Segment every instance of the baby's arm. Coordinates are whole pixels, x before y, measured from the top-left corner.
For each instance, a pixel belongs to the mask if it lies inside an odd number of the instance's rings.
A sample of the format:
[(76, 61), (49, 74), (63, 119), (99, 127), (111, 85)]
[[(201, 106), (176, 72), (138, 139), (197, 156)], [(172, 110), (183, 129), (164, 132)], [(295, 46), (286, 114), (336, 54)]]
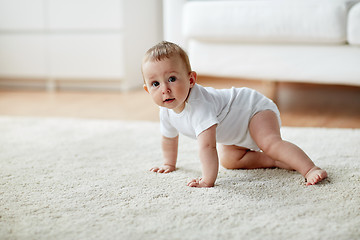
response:
[(218, 156), (216, 146), (216, 129), (217, 125), (213, 125), (213, 126), (203, 132), (198, 136), (199, 150), (200, 159), (202, 166), (202, 172), (203, 176), (200, 180), (194, 179), (188, 183), (188, 186), (193, 187), (213, 187), (217, 177), (219, 165)]
[(160, 167), (154, 167), (149, 170), (151, 171), (161, 173), (168, 173), (176, 170), (176, 165), (178, 149), (178, 136), (174, 138), (168, 138), (163, 136), (162, 139), (162, 148), (164, 160), (164, 165)]

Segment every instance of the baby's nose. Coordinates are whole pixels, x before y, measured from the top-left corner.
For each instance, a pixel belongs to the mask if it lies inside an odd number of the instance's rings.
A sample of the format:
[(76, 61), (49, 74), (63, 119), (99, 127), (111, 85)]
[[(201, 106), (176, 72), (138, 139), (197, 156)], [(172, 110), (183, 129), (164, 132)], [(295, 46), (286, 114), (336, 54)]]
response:
[(168, 93), (170, 93), (171, 90), (170, 89), (167, 85), (164, 84), (162, 87), (162, 92), (163, 94)]

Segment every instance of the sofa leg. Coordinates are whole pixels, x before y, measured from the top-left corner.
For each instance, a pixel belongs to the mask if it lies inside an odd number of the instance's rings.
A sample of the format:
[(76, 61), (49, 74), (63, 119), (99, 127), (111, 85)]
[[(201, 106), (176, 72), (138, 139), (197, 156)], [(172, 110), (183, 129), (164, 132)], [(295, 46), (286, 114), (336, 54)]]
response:
[(277, 102), (278, 98), (277, 100), (278, 82), (276, 81), (272, 81), (266, 80), (262, 82), (264, 83), (263, 84), (265, 89), (265, 95), (269, 98), (273, 100), (275, 102)]

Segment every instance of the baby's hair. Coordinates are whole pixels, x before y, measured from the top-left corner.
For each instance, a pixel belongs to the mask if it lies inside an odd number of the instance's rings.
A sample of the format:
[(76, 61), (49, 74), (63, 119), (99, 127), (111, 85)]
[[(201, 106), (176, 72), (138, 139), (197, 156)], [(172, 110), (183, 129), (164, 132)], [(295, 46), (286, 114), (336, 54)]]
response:
[(180, 58), (185, 65), (187, 72), (189, 73), (192, 71), (188, 56), (186, 52), (179, 46), (177, 44), (165, 41), (162, 41), (148, 50), (145, 55), (143, 59), (143, 64), (148, 61), (161, 61), (166, 58), (170, 58), (176, 56), (180, 57)]

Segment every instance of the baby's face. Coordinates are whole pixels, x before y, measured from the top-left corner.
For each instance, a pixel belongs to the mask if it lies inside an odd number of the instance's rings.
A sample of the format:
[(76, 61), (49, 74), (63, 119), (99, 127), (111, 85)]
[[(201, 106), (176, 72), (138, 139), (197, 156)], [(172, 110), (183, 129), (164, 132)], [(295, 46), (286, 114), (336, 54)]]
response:
[(144, 88), (151, 96), (153, 100), (157, 105), (171, 109), (178, 113), (182, 112), (185, 106), (185, 102), (191, 89), (194, 85), (196, 80), (196, 72), (187, 73), (185, 66), (181, 61), (179, 57), (172, 57), (170, 58), (166, 58), (160, 61), (148, 61), (143, 64), (143, 75), (145, 81)]

